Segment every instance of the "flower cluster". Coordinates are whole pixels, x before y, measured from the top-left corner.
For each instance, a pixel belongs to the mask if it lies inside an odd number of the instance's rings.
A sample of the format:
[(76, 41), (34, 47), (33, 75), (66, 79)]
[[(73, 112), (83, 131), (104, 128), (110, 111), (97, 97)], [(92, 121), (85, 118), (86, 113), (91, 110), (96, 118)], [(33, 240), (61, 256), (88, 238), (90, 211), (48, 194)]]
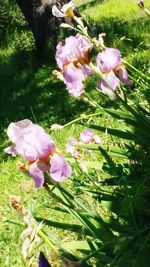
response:
[(50, 137), (44, 130), (44, 129), (37, 125), (32, 123), (29, 119), (25, 119), (9, 125), (7, 132), (8, 136), (13, 144), (9, 147), (5, 149), (5, 152), (14, 156), (19, 155), (24, 159), (28, 161), (28, 166), (27, 170), (23, 165), (21, 168), (23, 170), (33, 177), (36, 187), (41, 187), (44, 183), (44, 172), (47, 172), (54, 181), (58, 182), (62, 182), (66, 177), (70, 176), (71, 172), (71, 168), (60, 153), (56, 146), (54, 142)]
[[(61, 71), (61, 72), (54, 71), (54, 74), (64, 82), (66, 86), (68, 91), (72, 96), (76, 97), (80, 97), (84, 91), (84, 87), (83, 83), (86, 78), (90, 75), (94, 75), (95, 71), (97, 72), (96, 67), (100, 72), (100, 80), (98, 86), (104, 94), (108, 95), (112, 100), (114, 97), (114, 90), (116, 90), (120, 83), (120, 81), (127, 85), (131, 85), (131, 81), (128, 78), (128, 73), (126, 69), (121, 62), (121, 54), (118, 49), (108, 48), (104, 46), (103, 38), (104, 34), (100, 34), (98, 40), (95, 38), (91, 39), (87, 32), (87, 27), (85, 27), (81, 19), (76, 17), (73, 12), (75, 7), (70, 0), (69, 4), (64, 5), (60, 12), (56, 6), (53, 6), (53, 15), (57, 17), (62, 17), (66, 18), (70, 22), (65, 22), (70, 24), (73, 18), (78, 24), (76, 30), (80, 32), (75, 36), (71, 36), (65, 39), (65, 44), (59, 43), (56, 48), (56, 54), (55, 56), (57, 64)], [(93, 65), (91, 61), (90, 52), (94, 45), (98, 46), (103, 52), (99, 52), (96, 58), (96, 65), (98, 66)]]

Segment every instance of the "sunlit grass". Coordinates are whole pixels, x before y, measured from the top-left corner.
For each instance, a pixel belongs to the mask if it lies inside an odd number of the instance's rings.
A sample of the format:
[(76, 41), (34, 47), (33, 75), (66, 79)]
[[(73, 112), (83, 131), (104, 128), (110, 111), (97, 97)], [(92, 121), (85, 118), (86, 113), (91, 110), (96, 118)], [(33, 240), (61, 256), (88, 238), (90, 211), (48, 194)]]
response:
[[(74, 1), (82, 8), (82, 6), (84, 6), (88, 9), (86, 9), (82, 13), (92, 17), (95, 21), (100, 21), (101, 17), (110, 18), (112, 17), (115, 18), (130, 20), (134, 19), (138, 17), (140, 18), (144, 16), (144, 12), (140, 10), (137, 4), (137, 1), (131, 0), (126, 1), (114, 0), (94, 1), (85, 1), (87, 0), (80, 1), (76, 1), (78, 0)], [(149, 0), (144, 4), (146, 4), (148, 8), (150, 5), (150, 1)], [(95, 11), (96, 9), (96, 13)]]

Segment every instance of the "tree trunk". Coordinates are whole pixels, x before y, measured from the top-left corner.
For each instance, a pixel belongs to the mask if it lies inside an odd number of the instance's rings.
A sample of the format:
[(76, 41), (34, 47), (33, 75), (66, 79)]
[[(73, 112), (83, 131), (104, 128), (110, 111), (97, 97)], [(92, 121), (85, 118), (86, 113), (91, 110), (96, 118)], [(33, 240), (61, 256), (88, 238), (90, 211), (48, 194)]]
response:
[(33, 33), (35, 41), (35, 44), (38, 52), (41, 53), (44, 51), (48, 44), (49, 38), (53, 36), (57, 36), (58, 34), (58, 27), (60, 23), (61, 20), (57, 18), (52, 15), (52, 6), (55, 4), (59, 8), (61, 8), (64, 4), (69, 2), (69, 0), (16, 0), (17, 3), (22, 12), (26, 19)]

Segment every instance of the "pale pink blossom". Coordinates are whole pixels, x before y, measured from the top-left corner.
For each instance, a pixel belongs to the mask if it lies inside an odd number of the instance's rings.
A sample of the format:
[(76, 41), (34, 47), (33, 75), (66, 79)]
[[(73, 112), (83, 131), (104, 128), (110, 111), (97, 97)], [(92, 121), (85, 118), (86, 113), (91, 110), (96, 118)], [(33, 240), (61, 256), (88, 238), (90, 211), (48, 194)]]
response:
[[(26, 119), (26, 120), (19, 121), (14, 123), (14, 122), (9, 125), (7, 132), (8, 137), (9, 137), (13, 144), (13, 148), (16, 152), (19, 155), (25, 159), (25, 160), (34, 161), (38, 159), (46, 157), (50, 154), (54, 152), (56, 148), (54, 142), (50, 137), (44, 130), (43, 128), (37, 125), (32, 123), (31, 121)], [(9, 154), (11, 154), (11, 151), (9, 151)]]
[(35, 187), (42, 187), (44, 183), (44, 172), (48, 172), (50, 164), (48, 161), (48, 163), (42, 162), (39, 160), (36, 161), (31, 163), (28, 168), (28, 172), (31, 177), (33, 177), (35, 183)]
[(77, 36), (71, 36), (65, 39), (65, 44), (63, 45), (60, 41), (58, 44), (56, 48), (56, 54), (55, 56), (58, 67), (63, 70), (66, 65), (72, 62), (73, 63), (76, 65), (76, 64), (80, 63), (81, 65), (88, 64), (89, 64), (90, 60), (90, 50), (92, 46), (92, 44), (89, 39), (79, 34), (75, 35)]
[[(116, 76), (113, 71), (108, 72), (110, 73), (103, 74), (103, 76), (105, 80), (104, 82), (104, 80), (100, 80), (98, 83), (98, 88), (100, 88), (103, 93), (108, 96), (109, 96), (109, 98), (113, 100), (114, 98), (114, 92), (119, 85), (120, 83), (120, 81)], [(110, 85), (113, 90), (110, 89), (109, 86)]]
[(87, 129), (83, 131), (80, 135), (80, 141), (86, 144), (94, 143), (98, 144), (102, 143), (102, 141), (100, 137), (94, 133), (95, 132), (89, 129)]
[(61, 42), (57, 45), (55, 58), (58, 66), (62, 71), (65, 85), (66, 83), (67, 89), (72, 96), (78, 97), (82, 95), (84, 91), (84, 87), (83, 83), (87, 76), (91, 74), (91, 68), (89, 67), (90, 59), (90, 50), (92, 47), (92, 43), (85, 37), (79, 34), (75, 35), (77, 36), (71, 36), (65, 39), (65, 43), (64, 46)]
[(105, 80), (105, 81), (101, 79), (98, 83), (98, 87), (102, 90), (103, 93), (107, 95), (112, 99), (114, 98), (114, 93), (113, 93), (120, 84), (120, 80), (121, 81), (125, 84), (129, 85), (132, 83), (129, 79), (128, 77), (128, 73), (125, 67), (122, 65), (121, 60), (121, 54), (119, 50), (117, 49), (109, 48), (105, 48), (105, 50), (99, 53), (98, 54), (96, 59), (97, 63), (97, 67), (102, 71), (103, 77)]
[(131, 82), (133, 81), (129, 80), (128, 73), (126, 69), (122, 64), (118, 69), (118, 76), (121, 81), (125, 84), (127, 85), (131, 85), (133, 83)]
[(66, 85), (68, 91), (71, 95), (75, 97), (79, 97), (83, 94), (84, 90), (84, 88), (83, 81), (84, 81), (86, 76), (85, 75), (81, 68), (78, 68), (73, 65), (73, 63), (70, 63), (64, 71), (63, 73), (64, 77), (64, 82)]
[(56, 147), (55, 143), (50, 137), (44, 130), (43, 128), (33, 123), (29, 120), (23, 120), (14, 123), (14, 122), (9, 125), (7, 132), (8, 136), (12, 142), (14, 144), (5, 150), (6, 153), (14, 155), (20, 155), (24, 159), (29, 161), (28, 174), (32, 176), (35, 182), (35, 187), (41, 187), (44, 182), (44, 172), (48, 172), (50, 176), (54, 181), (61, 182), (67, 177), (71, 174), (71, 168), (61, 155)]
[(98, 53), (97, 57), (96, 61), (97, 59), (97, 65), (102, 72), (106, 73), (111, 71), (115, 71), (121, 64), (121, 54), (119, 50), (117, 49), (110, 48), (106, 48), (105, 50), (99, 53)]
[(51, 157), (50, 174), (50, 175), (54, 181), (60, 182), (64, 182), (63, 181), (65, 178), (66, 177), (70, 176), (71, 172), (71, 168), (65, 160), (64, 157), (56, 153)]

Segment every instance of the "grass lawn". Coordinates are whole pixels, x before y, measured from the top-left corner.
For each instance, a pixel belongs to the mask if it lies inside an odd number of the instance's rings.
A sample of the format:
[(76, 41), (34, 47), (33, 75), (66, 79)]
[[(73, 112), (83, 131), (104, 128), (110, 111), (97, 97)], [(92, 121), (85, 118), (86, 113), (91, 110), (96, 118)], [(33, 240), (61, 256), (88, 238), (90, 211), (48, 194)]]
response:
[[(1, 171), (0, 176), (1, 185), (0, 190), (1, 203), (0, 212), (0, 266), (16, 267), (20, 266), (24, 266), (20, 254), (22, 243), (23, 242), (19, 237), (24, 228), (21, 218), (11, 206), (10, 201), (10, 196), (15, 194), (21, 196), (23, 202), (28, 209), (32, 212), (34, 216), (43, 217), (48, 216), (57, 221), (65, 220), (67, 222), (68, 218), (45, 207), (45, 203), (52, 207), (53, 203), (43, 189), (38, 190), (34, 188), (32, 180), (24, 175), (17, 169), (18, 159), (12, 158), (4, 154), (3, 149), (9, 145), (6, 134), (6, 130), (10, 122), (28, 118), (44, 127), (49, 133), (52, 123), (65, 124), (83, 114), (93, 113), (96, 109), (91, 107), (86, 101), (72, 99), (68, 94), (63, 83), (53, 77), (52, 72), (56, 67), (54, 60), (54, 56), (52, 48), (46, 56), (46, 60), (41, 65), (35, 55), (33, 39), (29, 30), (14, 2), (5, 0), (4, 4), (8, 18), (7, 23), (3, 18), (3, 23), (0, 29), (1, 36), (0, 43), (0, 105), (1, 109), (0, 118), (0, 145), (1, 149), (0, 158), (0, 167)], [(149, 62), (149, 55), (150, 41), (149, 37), (150, 29), (150, 21), (143, 11), (139, 9), (134, 0), (123, 1), (117, 0), (96, 1), (90, 0), (76, 1), (79, 10), (86, 20), (92, 35), (104, 32), (106, 33), (105, 41), (107, 46), (115, 47), (121, 50), (123, 57), (144, 73), (147, 74), (150, 67)], [(57, 132), (52, 132), (52, 136), (61, 150), (65, 155), (65, 146), (69, 136), (78, 137), (82, 127), (80, 124), (74, 124)], [(54, 237), (59, 240), (69, 241), (75, 238), (74, 234), (67, 233), (52, 227), (46, 230), (49, 237)], [(74, 185), (85, 177), (75, 170), (70, 181), (65, 182), (67, 187), (76, 189)], [(98, 104), (106, 107), (114, 104), (109, 101), (103, 95), (99, 95)], [(106, 124), (115, 123), (102, 114), (102, 116), (93, 120), (98, 124), (104, 123)], [(53, 267), (62, 265), (57, 259), (53, 258)], [(47, 247), (43, 245), (43, 250), (51, 257)], [(94, 90), (90, 94), (92, 98), (98, 95)], [(148, 7), (150, 7), (150, 1), (145, 1)], [(105, 133), (103, 135), (104, 141), (106, 138)], [(100, 177), (100, 172), (97, 173), (98, 177)], [(136, 88), (139, 93), (138, 84)], [(87, 85), (92, 86), (92, 82)], [(135, 95), (130, 91), (131, 95)]]

